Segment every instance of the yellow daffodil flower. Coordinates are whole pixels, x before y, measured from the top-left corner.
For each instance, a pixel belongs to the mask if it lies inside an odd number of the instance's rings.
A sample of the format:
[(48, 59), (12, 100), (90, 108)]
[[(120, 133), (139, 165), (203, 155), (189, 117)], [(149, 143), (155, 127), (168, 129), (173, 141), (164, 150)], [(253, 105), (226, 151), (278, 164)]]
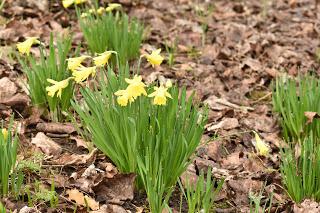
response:
[(258, 134), (254, 130), (255, 138), (255, 147), (257, 151), (259, 154), (259, 155), (263, 156), (267, 156), (269, 154), (270, 150), (269, 146), (262, 140)]
[(84, 12), (83, 14), (82, 12), (80, 17), (82, 18), (85, 18), (89, 16), (89, 13)]
[(79, 83), (85, 80), (91, 75), (93, 77), (95, 76), (96, 72), (96, 66), (90, 67), (86, 67), (82, 66), (78, 68), (76, 72), (75, 70), (72, 74), (74, 77), (75, 82)]
[(165, 87), (167, 88), (171, 88), (172, 87), (172, 83), (170, 79), (166, 81)]
[(109, 3), (107, 8), (105, 9), (107, 13), (108, 12), (114, 11), (113, 10), (121, 7), (121, 4), (115, 3)]
[(142, 77), (137, 75), (135, 75), (133, 79), (131, 79), (125, 78), (125, 81), (129, 84), (127, 88), (127, 89), (130, 94), (134, 99), (138, 97), (139, 96), (144, 95), (146, 96), (147, 94), (145, 89), (146, 85), (142, 82)]
[(66, 8), (70, 7), (72, 4), (80, 4), (85, 2), (88, 0), (62, 0), (63, 7)]
[(46, 87), (46, 91), (48, 92), (48, 96), (53, 97), (54, 97), (56, 92), (57, 92), (57, 97), (61, 98), (62, 90), (68, 86), (69, 84), (69, 80), (74, 78), (72, 77), (70, 77), (64, 80), (60, 81), (59, 82), (51, 79), (47, 79), (48, 82), (54, 85)]
[(90, 58), (90, 56), (86, 56), (85, 55), (81, 56), (72, 58), (69, 58), (67, 59), (68, 65), (67, 65), (69, 70), (73, 71), (72, 72), (79, 68), (80, 67), (82, 62), (87, 58)]
[(120, 106), (127, 106), (128, 102), (130, 102), (130, 103), (134, 101), (134, 99), (131, 95), (129, 91), (127, 89), (125, 90), (120, 90), (114, 93), (117, 97), (118, 95), (117, 102)]
[(74, 3), (77, 4), (81, 4), (87, 2), (87, 0), (74, 0)]
[(31, 48), (33, 44), (37, 44), (41, 42), (37, 40), (37, 37), (29, 37), (23, 42), (21, 42), (17, 44), (17, 48), (20, 53), (23, 54), (29, 55), (30, 51)]
[(4, 140), (5, 139), (9, 138), (8, 137), (8, 130), (4, 128), (1, 130)]
[(168, 89), (169, 88), (162, 85), (159, 86), (161, 87), (154, 87), (154, 92), (148, 95), (148, 97), (154, 97), (153, 104), (158, 105), (166, 105), (167, 98), (171, 98), (172, 100), (172, 96), (167, 91)]
[(142, 55), (142, 57), (146, 57), (147, 61), (152, 65), (153, 68), (156, 65), (160, 65), (164, 59), (160, 54), (161, 50), (162, 49), (158, 49), (154, 51), (151, 52), (153, 53), (149, 54)]
[(104, 14), (102, 13), (105, 12), (105, 8), (101, 7), (100, 6), (97, 10), (97, 13), (100, 15)]
[(74, 0), (63, 0), (62, 3), (64, 8), (67, 8), (71, 6), (74, 2)]
[(95, 65), (99, 67), (100, 66), (102, 67), (106, 65), (104, 64), (107, 64), (109, 59), (110, 59), (112, 53), (116, 54), (116, 52), (114, 51), (106, 51), (103, 53), (99, 54), (99, 56), (93, 58), (94, 62)]

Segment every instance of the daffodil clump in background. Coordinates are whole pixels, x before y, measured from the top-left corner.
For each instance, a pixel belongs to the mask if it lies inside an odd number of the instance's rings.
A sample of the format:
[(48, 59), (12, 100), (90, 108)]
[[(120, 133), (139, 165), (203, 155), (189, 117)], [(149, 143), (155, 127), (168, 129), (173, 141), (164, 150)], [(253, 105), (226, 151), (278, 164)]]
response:
[[(207, 111), (192, 104), (192, 96), (186, 99), (186, 89), (179, 90), (170, 80), (162, 82), (158, 86), (145, 84), (141, 76), (136, 72), (130, 76), (129, 66), (119, 66), (117, 75), (110, 66), (107, 73), (100, 71), (97, 89), (93, 90), (85, 87), (80, 90), (83, 97), (85, 108), (78, 102), (73, 102), (72, 105), (81, 118), (82, 124), (91, 135), (93, 143), (113, 161), (121, 172), (126, 173), (135, 172), (138, 176), (136, 182), (137, 188), (145, 190), (147, 194), (151, 212), (161, 212), (166, 207), (168, 199), (179, 177), (189, 164), (190, 157), (198, 145), (203, 132), (207, 117)], [(160, 55), (161, 50), (159, 49), (149, 54), (143, 55), (139, 58), (145, 58), (153, 66), (160, 66), (164, 58)]]
[[(106, 51), (94, 57), (83, 55), (71, 58), (68, 58), (71, 47), (71, 38), (65, 38), (58, 41), (56, 47), (53, 43), (53, 37), (51, 36), (49, 48), (49, 54), (40, 46), (40, 58), (38, 61), (30, 52), (32, 45), (40, 43), (40, 41), (35, 37), (28, 38), (23, 42), (17, 44), (17, 49), (21, 55), (19, 59), (27, 76), (29, 91), (33, 104), (41, 108), (49, 109), (52, 120), (57, 121), (61, 120), (63, 118), (62, 113), (67, 112), (70, 106), (70, 101), (73, 97), (75, 83), (81, 83), (90, 77), (95, 77), (97, 70), (106, 66), (112, 54), (117, 54), (113, 51)], [(83, 66), (84, 61), (91, 58), (95, 66), (87, 67)]]
[[(109, 3), (107, 8), (102, 7), (98, 7), (94, 9), (89, 9), (82, 11), (78, 10), (78, 17), (81, 30), (82, 31), (86, 42), (89, 48), (92, 53), (103, 53), (106, 49), (114, 51), (118, 53), (118, 58), (121, 65), (125, 65), (129, 61), (139, 57), (139, 51), (142, 40), (143, 30), (143, 26), (136, 20), (130, 20), (126, 14), (120, 10), (121, 8), (121, 4), (115, 3)], [(116, 57), (111, 57), (112, 64), (116, 64)]]

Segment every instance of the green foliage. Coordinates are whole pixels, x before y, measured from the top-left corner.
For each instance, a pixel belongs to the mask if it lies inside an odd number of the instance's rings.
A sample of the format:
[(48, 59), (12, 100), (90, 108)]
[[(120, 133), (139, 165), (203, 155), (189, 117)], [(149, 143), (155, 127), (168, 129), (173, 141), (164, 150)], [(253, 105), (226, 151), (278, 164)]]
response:
[(0, 212), (2, 213), (6, 213), (6, 209), (4, 205), (0, 202)]
[[(125, 107), (120, 106), (116, 103), (114, 93), (120, 89), (124, 88), (125, 83), (124, 78), (129, 76), (129, 66), (120, 70), (120, 76), (118, 76), (109, 68), (107, 76), (101, 76), (101, 79), (108, 79), (99, 81), (97, 88), (93, 91), (87, 88), (83, 88), (81, 92), (84, 98), (84, 107), (79, 103), (72, 103), (73, 106), (92, 136), (93, 143), (113, 161), (119, 170), (123, 173), (135, 172), (138, 176), (137, 181), (137, 187), (146, 189), (150, 206), (152, 212), (161, 212), (170, 196), (170, 194), (178, 179), (189, 163), (190, 157), (193, 153), (198, 145), (203, 132), (207, 117), (207, 112), (201, 113), (198, 106), (192, 105), (192, 97), (187, 98), (185, 88), (181, 91), (174, 86), (169, 91), (173, 98), (168, 100), (166, 106), (159, 106), (151, 104), (150, 98), (143, 96), (138, 97), (134, 102)], [(147, 91), (149, 94), (152, 87), (148, 87)]]
[(175, 39), (174, 43), (171, 48), (167, 43), (165, 46), (166, 51), (168, 55), (168, 64), (170, 68), (173, 67), (174, 63), (175, 63), (175, 59), (177, 51), (177, 43), (178, 43), (177, 39)]
[[(256, 213), (265, 212), (270, 213), (272, 204), (273, 197), (273, 193), (269, 194), (265, 201), (265, 204), (264, 204), (261, 209), (262, 201), (262, 199), (265, 198), (263, 195), (264, 190), (265, 186), (260, 190), (260, 191), (258, 195), (256, 195), (250, 191), (249, 193), (250, 205), (250, 213)], [(269, 203), (269, 206), (266, 205)]]
[(44, 108), (49, 109), (51, 113), (51, 118), (56, 121), (61, 120), (62, 116), (62, 112), (68, 110), (70, 106), (70, 100), (73, 96), (74, 85), (70, 80), (68, 87), (62, 90), (61, 99), (55, 95), (54, 97), (49, 97), (45, 88), (52, 85), (46, 79), (52, 79), (56, 81), (61, 81), (66, 79), (71, 76), (71, 72), (67, 71), (67, 64), (66, 60), (70, 51), (71, 47), (71, 37), (61, 39), (57, 41), (56, 46), (54, 44), (53, 36), (51, 35), (49, 47), (49, 52), (46, 52), (44, 48), (40, 46), (40, 59), (36, 59), (35, 56), (31, 55), (25, 58), (18, 58), (23, 68), (23, 71), (26, 73), (28, 81), (28, 86), (32, 103), (37, 106)]
[(303, 140), (312, 131), (315, 137), (318, 138), (320, 137), (320, 123), (319, 119), (314, 119), (312, 123), (307, 124), (307, 118), (304, 113), (309, 111), (314, 112), (320, 113), (320, 87), (319, 80), (313, 76), (307, 75), (308, 76), (299, 77), (297, 82), (293, 79), (277, 78), (274, 84), (273, 101), (274, 110), (280, 115), (280, 123), (283, 131), (283, 135), (287, 141), (294, 141)]
[[(125, 65), (126, 62), (139, 56), (139, 51), (140, 45), (142, 41), (143, 30), (143, 26), (139, 22), (135, 20), (129, 20), (128, 16), (125, 13), (117, 12), (114, 14), (110, 12), (109, 13), (100, 15), (89, 14), (86, 18), (81, 18), (78, 14), (79, 18), (80, 27), (83, 33), (85, 39), (88, 45), (90, 50), (94, 53), (101, 53), (107, 50), (112, 50), (117, 52), (119, 56), (121, 65)], [(116, 62), (115, 58), (113, 58), (113, 62)]]
[[(51, 208), (55, 208), (57, 206), (58, 202), (58, 196), (55, 190), (55, 185), (53, 180), (51, 184), (51, 189), (49, 190), (45, 188), (41, 185), (39, 181), (36, 181), (34, 185), (34, 186), (27, 185), (25, 188), (26, 193), (28, 197), (28, 205), (33, 207), (34, 203), (41, 201), (45, 202), (49, 202)], [(34, 187), (34, 191), (29, 190)]]
[(11, 192), (16, 196), (20, 191), (23, 179), (23, 174), (16, 171), (16, 162), (18, 143), (18, 136), (12, 136), (12, 119), (10, 126), (6, 134), (5, 131), (0, 131), (0, 196), (4, 196)]
[(209, 210), (212, 210), (216, 195), (218, 194), (222, 187), (224, 182), (224, 180), (222, 180), (217, 183), (217, 187), (215, 187), (216, 182), (212, 178), (212, 173), (211, 168), (209, 168), (206, 177), (203, 171), (201, 171), (200, 175), (197, 180), (194, 186), (191, 184), (187, 176), (187, 180), (185, 188), (183, 187), (181, 182), (179, 181), (180, 188), (187, 202), (188, 206), (188, 213), (192, 213), (199, 212), (207, 213), (212, 212)]
[(320, 168), (320, 146), (318, 142), (314, 139), (312, 131), (309, 136), (302, 141), (301, 146), (301, 153), (299, 153), (300, 146), (297, 143), (298, 148), (292, 148), (284, 149), (281, 156), (282, 161), (281, 164), (281, 172), (283, 180), (283, 183), (286, 188), (289, 195), (294, 201), (299, 202), (306, 198), (311, 198), (317, 201), (320, 201), (320, 170), (317, 168)]

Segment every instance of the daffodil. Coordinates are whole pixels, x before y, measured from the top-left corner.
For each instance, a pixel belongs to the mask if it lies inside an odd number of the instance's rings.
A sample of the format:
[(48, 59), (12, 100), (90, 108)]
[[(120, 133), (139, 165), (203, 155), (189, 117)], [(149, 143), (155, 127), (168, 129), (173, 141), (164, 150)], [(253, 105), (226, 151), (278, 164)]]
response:
[(75, 70), (72, 74), (74, 77), (75, 82), (79, 83), (85, 80), (91, 75), (93, 77), (95, 76), (96, 72), (96, 66), (90, 67), (86, 67), (82, 66), (78, 68), (76, 72)]
[(85, 2), (88, 0), (62, 0), (63, 7), (66, 8), (70, 7), (72, 4), (80, 4)]
[(130, 102), (130, 103), (134, 101), (134, 99), (131, 95), (130, 90), (129, 92), (127, 88), (126, 90), (120, 90), (116, 92), (115, 93), (116, 96), (118, 96), (117, 99), (117, 103), (121, 106), (127, 106), (128, 102)]
[(172, 87), (172, 83), (170, 79), (166, 81), (165, 87), (167, 88), (171, 88)]
[(1, 130), (4, 140), (5, 139), (9, 138), (8, 137), (8, 130), (4, 128)]
[(166, 105), (167, 99), (167, 98), (171, 98), (172, 100), (172, 97), (168, 91), (167, 93), (168, 87), (166, 87), (161, 84), (160, 87), (154, 87), (154, 92), (148, 95), (148, 97), (154, 97), (153, 104), (158, 105)]
[(74, 0), (63, 0), (62, 3), (64, 8), (67, 8), (71, 6), (74, 2)]
[(51, 79), (47, 79), (48, 82), (54, 85), (46, 87), (46, 91), (48, 92), (48, 96), (53, 97), (55, 96), (55, 93), (57, 93), (57, 97), (61, 98), (62, 90), (68, 86), (69, 84), (69, 80), (74, 78), (72, 77), (70, 77), (64, 80), (60, 81), (59, 82)]
[(109, 59), (110, 59), (112, 53), (116, 54), (116, 52), (114, 51), (106, 51), (103, 53), (99, 54), (99, 56), (93, 58), (94, 62), (96, 66), (105, 66), (105, 64), (107, 64)]
[(105, 10), (105, 9), (106, 8), (100, 7), (97, 9), (97, 13), (100, 15), (102, 15)]
[(151, 52), (153, 53), (149, 54), (142, 55), (142, 57), (146, 57), (147, 61), (154, 67), (156, 65), (160, 65), (164, 59), (160, 54), (161, 50), (162, 49), (158, 49), (153, 51)]
[(121, 7), (121, 4), (115, 3), (109, 3), (107, 8), (105, 10), (108, 12), (114, 11), (113, 10)]
[(259, 154), (259, 155), (263, 156), (267, 156), (269, 154), (270, 150), (269, 146), (262, 140), (258, 134), (254, 130), (255, 138), (255, 145), (256, 149)]
[(77, 4), (81, 4), (87, 2), (87, 0), (74, 0), (74, 3)]
[(89, 13), (84, 12), (80, 14), (82, 15), (79, 17), (84, 18), (85, 18), (89, 16)]
[(41, 42), (37, 40), (37, 37), (29, 37), (23, 42), (21, 42), (17, 44), (17, 48), (20, 53), (23, 54), (29, 55), (30, 51), (31, 48), (33, 44), (37, 44)]
[(86, 56), (85, 55), (81, 56), (72, 58), (69, 58), (67, 59), (68, 65), (67, 65), (69, 70), (73, 71), (72, 72), (79, 68), (80, 67), (82, 62), (87, 58), (90, 58), (90, 56)]
[(139, 96), (143, 95), (147, 95), (146, 91), (144, 87), (146, 87), (146, 86), (142, 81), (142, 77), (137, 75), (135, 75), (133, 79), (131, 79), (125, 78), (125, 81), (129, 84), (127, 88), (128, 92), (130, 93), (133, 98), (137, 98)]

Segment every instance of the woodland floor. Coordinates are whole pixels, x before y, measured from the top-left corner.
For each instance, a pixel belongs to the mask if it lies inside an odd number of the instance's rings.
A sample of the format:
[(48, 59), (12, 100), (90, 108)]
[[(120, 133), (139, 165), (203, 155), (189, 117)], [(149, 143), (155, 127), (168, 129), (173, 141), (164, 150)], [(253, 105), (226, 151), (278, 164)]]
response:
[[(315, 10), (315, 1), (307, 0), (243, 0), (218, 0), (214, 1), (206, 0), (120, 0), (130, 17), (136, 17), (145, 23), (145, 38), (141, 51), (149, 50), (151, 46), (162, 49), (162, 54), (166, 55), (165, 46), (176, 47), (175, 59), (172, 68), (166, 63), (155, 69), (144, 62), (142, 66), (142, 74), (146, 82), (162, 78), (172, 79), (181, 86), (186, 86), (189, 93), (196, 91), (196, 101), (206, 103), (210, 106), (209, 119), (203, 139), (204, 144), (198, 148), (194, 162), (188, 169), (189, 177), (196, 176), (200, 170), (213, 166), (215, 178), (225, 178), (225, 184), (217, 199), (216, 212), (249, 212), (249, 192), (259, 192), (264, 185), (266, 193), (274, 192), (272, 212), (293, 212), (294, 204), (290, 201), (281, 186), (281, 177), (279, 171), (279, 147), (283, 146), (276, 115), (272, 111), (271, 94), (271, 83), (275, 77), (283, 74), (296, 75), (310, 71), (320, 74), (320, 67), (315, 54), (320, 45), (320, 7)], [(26, 80), (17, 61), (12, 56), (16, 42), (21, 41), (27, 36), (37, 36), (48, 44), (51, 31), (56, 35), (73, 33), (73, 44), (75, 48), (83, 39), (73, 9), (64, 10), (60, 1), (22, 0), (8, 0), (0, 18), (1, 57), (0, 62), (0, 118), (8, 121), (11, 114), (15, 113), (15, 126), (19, 128), (21, 151), (19, 159), (28, 159), (43, 166), (41, 172), (31, 172), (26, 174), (26, 180), (38, 180), (41, 184), (50, 187), (53, 178), (59, 197), (58, 209), (53, 209), (43, 202), (35, 203), (35, 209), (41, 212), (73, 212), (75, 204), (68, 200), (66, 193), (67, 189), (78, 189), (86, 193), (102, 204), (107, 203), (106, 210), (97, 212), (127, 212), (123, 209), (141, 213), (146, 204), (146, 196), (136, 193), (132, 201), (131, 176), (118, 174), (116, 169), (104, 155), (97, 151), (89, 154), (85, 144), (70, 125), (66, 127), (62, 125), (48, 128), (46, 119), (31, 104), (24, 84)], [(270, 145), (272, 152), (268, 157), (257, 157), (253, 142), (253, 129)], [(53, 139), (59, 147), (50, 147), (42, 146), (34, 139), (38, 132), (44, 132), (46, 136), (40, 135), (40, 140)], [(20, 209), (27, 204), (27, 200), (16, 201), (4, 198), (3, 202), (10, 209)], [(103, 179), (97, 174), (90, 174), (92, 164), (101, 170), (107, 171), (108, 179)], [(176, 195), (170, 202), (171, 206), (179, 207), (180, 195)], [(34, 158), (34, 153), (51, 153), (51, 157)], [(86, 208), (78, 207), (77, 212), (86, 212)], [(101, 1), (105, 6), (108, 1)], [(85, 170), (90, 175), (83, 175)]]

